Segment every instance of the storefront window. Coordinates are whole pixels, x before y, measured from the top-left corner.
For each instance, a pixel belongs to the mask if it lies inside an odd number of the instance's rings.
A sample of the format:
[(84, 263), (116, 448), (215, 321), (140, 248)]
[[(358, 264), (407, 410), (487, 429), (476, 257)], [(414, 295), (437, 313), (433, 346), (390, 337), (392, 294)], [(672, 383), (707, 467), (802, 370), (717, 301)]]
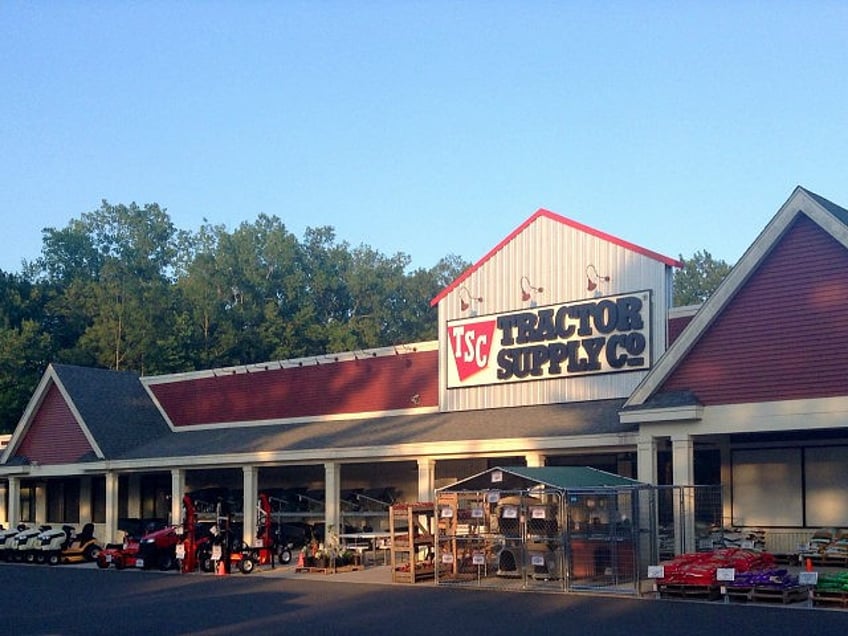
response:
[(20, 521), (26, 523), (33, 523), (35, 520), (35, 486), (22, 484), (20, 488)]
[(106, 519), (106, 485), (104, 476), (100, 476), (92, 478), (91, 489), (91, 499), (92, 521), (95, 523), (105, 523)]
[(47, 481), (47, 521), (55, 523), (79, 523), (79, 479), (60, 479)]

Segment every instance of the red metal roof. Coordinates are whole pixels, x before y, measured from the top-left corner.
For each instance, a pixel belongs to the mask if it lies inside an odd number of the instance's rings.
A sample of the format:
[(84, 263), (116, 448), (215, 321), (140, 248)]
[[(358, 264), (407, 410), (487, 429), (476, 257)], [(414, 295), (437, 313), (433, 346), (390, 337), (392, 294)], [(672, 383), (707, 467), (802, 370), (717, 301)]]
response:
[(679, 260), (670, 258), (575, 221), (545, 209), (540, 208), (530, 217), (473, 265), (466, 270), (431, 301), (431, 306), (437, 305), (439, 301), (459, 286), (472, 274), (535, 221), (539, 218), (544, 217), (571, 227), (661, 262), (669, 266), (681, 268), (683, 265)]
[(422, 407), (438, 407), (438, 350), (398, 354), (286, 368), (182, 379), (171, 382), (152, 383), (148, 386), (174, 425), (178, 427), (219, 423), (250, 422), (393, 411)]
[(848, 251), (822, 228), (804, 215), (799, 215), (723, 312), (701, 337), (693, 349), (662, 385), (662, 391), (689, 389), (706, 405), (840, 396), (845, 394), (845, 380), (848, 375), (848, 359), (840, 352), (848, 337)]

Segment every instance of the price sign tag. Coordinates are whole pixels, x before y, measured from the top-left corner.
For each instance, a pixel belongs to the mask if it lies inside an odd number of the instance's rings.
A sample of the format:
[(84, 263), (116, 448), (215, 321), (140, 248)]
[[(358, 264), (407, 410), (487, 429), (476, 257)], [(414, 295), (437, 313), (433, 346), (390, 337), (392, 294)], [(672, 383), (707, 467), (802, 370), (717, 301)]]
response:
[(473, 565), (477, 565), (480, 566), (485, 565), (485, 557), (483, 554), (475, 553), (472, 557), (472, 561)]
[(817, 585), (818, 581), (818, 572), (800, 571), (798, 575), (799, 584), (813, 586)]
[(647, 578), (659, 579), (664, 578), (664, 566), (660, 565), (648, 565)]
[(503, 473), (500, 471), (494, 471), (491, 475), (491, 482), (494, 483), (499, 483), (503, 481)]
[(544, 520), (546, 517), (546, 511), (544, 507), (531, 507), (531, 519), (540, 519)]
[(545, 566), (545, 561), (544, 556), (540, 555), (533, 555), (531, 558), (531, 563), (533, 566), (537, 566), (541, 567)]
[(502, 517), (508, 519), (516, 519), (518, 516), (518, 511), (517, 507), (513, 506), (508, 506), (503, 508)]
[(222, 550), (220, 545), (215, 545), (212, 547), (211, 556), (212, 560), (218, 561), (221, 560)]
[(442, 563), (448, 564), (452, 564), (454, 561), (454, 557), (452, 553), (444, 553), (441, 555), (441, 559)]
[(476, 519), (480, 519), (484, 517), (484, 510), (481, 508), (472, 508), (471, 511), (471, 517)]
[(487, 502), (491, 504), (496, 504), (500, 499), (500, 491), (491, 491), (487, 493)]
[(717, 568), (716, 573), (716, 581), (726, 581), (731, 582), (735, 580), (735, 568)]
[(452, 518), (453, 516), (453, 509), (449, 507), (444, 507), (441, 509), (440, 516), (443, 518)]
[(180, 543), (175, 546), (175, 553), (176, 559), (181, 560), (185, 559), (185, 544)]

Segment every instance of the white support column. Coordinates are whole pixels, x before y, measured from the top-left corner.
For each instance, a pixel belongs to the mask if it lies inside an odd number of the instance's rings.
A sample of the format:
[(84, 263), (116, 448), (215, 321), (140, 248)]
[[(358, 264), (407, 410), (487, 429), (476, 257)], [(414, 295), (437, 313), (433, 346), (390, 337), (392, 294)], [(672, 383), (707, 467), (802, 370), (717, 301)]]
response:
[(258, 546), (257, 535), (257, 515), (258, 493), (258, 468), (254, 466), (244, 466), (243, 469), (243, 541), (252, 547)]
[(435, 480), (435, 471), (436, 461), (428, 457), (422, 457), (417, 459), (418, 482), (418, 492), (417, 497), (419, 502), (430, 502), (434, 500)]
[[(650, 531), (657, 527), (658, 515), (656, 498), (649, 497), (644, 491), (639, 491), (638, 520), (640, 551), (645, 558), (658, 558), (659, 552), (659, 544), (655, 532)], [(658, 480), (658, 445), (657, 438), (650, 436), (640, 437), (637, 443), (637, 480), (646, 484), (656, 485)], [(649, 505), (652, 498), (655, 505)]]
[(9, 528), (13, 527), (8, 515), (7, 499), (8, 491), (8, 482), (0, 482), (0, 522), (5, 528)]
[(537, 452), (532, 452), (524, 454), (525, 456), (527, 467), (545, 467), (545, 455), (541, 453)]
[(10, 528), (13, 525), (17, 525), (20, 521), (21, 508), (20, 507), (20, 477), (10, 476), (8, 479), (8, 502), (7, 517)]
[(641, 482), (656, 485), (658, 480), (657, 441), (655, 437), (648, 437), (646, 438), (640, 438), (637, 443), (637, 480)]
[(694, 445), (692, 437), (687, 434), (671, 436), (673, 485), (681, 488), (681, 499), (682, 507), (675, 507), (676, 549), (677, 553), (691, 552), (695, 551), (696, 545), (695, 529), (694, 490)]
[(732, 481), (731, 468), (732, 470), (731, 459), (730, 440), (729, 436), (723, 436), (719, 442), (720, 460), (721, 465), (720, 470), (722, 505), (722, 519), (723, 527), (730, 527), (732, 524), (732, 510), (731, 506), (732, 496), (731, 487)]
[(89, 476), (84, 476), (80, 478), (79, 493), (79, 520), (80, 526), (93, 521), (92, 508), (91, 504), (92, 500), (92, 478)]
[(331, 530), (337, 533), (343, 533), (341, 526), (340, 499), (340, 483), (341, 479), (340, 470), (340, 464), (333, 462), (327, 462), (324, 464), (325, 470), (325, 538)]
[(182, 523), (182, 501), (185, 493), (186, 479), (186, 473), (184, 469), (171, 469), (171, 500), (170, 523), (176, 525)]
[(46, 482), (40, 481), (35, 484), (35, 523), (38, 525), (46, 524), (49, 520), (47, 518), (47, 487)]
[(113, 543), (118, 542), (119, 493), (119, 477), (116, 472), (110, 471), (105, 474), (105, 529), (104, 533), (106, 543)]
[(127, 516), (133, 518), (133, 517), (140, 518), (143, 516), (142, 512), (141, 489), (141, 475), (138, 473), (128, 474), (127, 485), (128, 490), (127, 495)]

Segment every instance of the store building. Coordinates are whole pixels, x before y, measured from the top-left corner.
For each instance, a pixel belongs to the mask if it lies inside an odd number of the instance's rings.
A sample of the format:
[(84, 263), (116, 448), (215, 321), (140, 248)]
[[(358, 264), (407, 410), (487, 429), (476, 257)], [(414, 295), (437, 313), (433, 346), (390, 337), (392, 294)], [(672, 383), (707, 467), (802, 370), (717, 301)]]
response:
[[(116, 541), (122, 517), (180, 517), (183, 492), (222, 487), (242, 492), (244, 510), (253, 509), (259, 490), (294, 494), (295, 504), (282, 514), (335, 526), (369, 527), (384, 522), (386, 500), (430, 501), (436, 489), (496, 466), (591, 466), (651, 484), (709, 484), (721, 489), (721, 523), (766, 528), (773, 548), (784, 550), (822, 526), (848, 526), (845, 466), (848, 461), (848, 361), (837, 349), (848, 333), (848, 211), (802, 188), (795, 190), (714, 294), (701, 308), (671, 308), (673, 270), (680, 262), (540, 209), (432, 301), (438, 311), (439, 341), (181, 374), (140, 378), (130, 373), (52, 364), (45, 373), (0, 460), (4, 523), (96, 523), (100, 537)], [(253, 515), (244, 515), (245, 536), (256, 536)], [(679, 549), (690, 548), (697, 535), (692, 531)]]

